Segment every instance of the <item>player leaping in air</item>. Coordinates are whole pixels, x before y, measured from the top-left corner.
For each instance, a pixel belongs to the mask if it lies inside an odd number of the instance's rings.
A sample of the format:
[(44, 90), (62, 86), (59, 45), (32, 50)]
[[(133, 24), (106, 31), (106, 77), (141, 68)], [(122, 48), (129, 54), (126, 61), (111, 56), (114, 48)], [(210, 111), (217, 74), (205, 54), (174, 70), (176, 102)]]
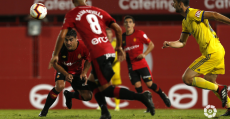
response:
[[(195, 9), (189, 7), (189, 0), (174, 0), (173, 6), (176, 10), (176, 12), (181, 14), (184, 18), (182, 22), (182, 32), (179, 41), (165, 41), (163, 44), (163, 48), (171, 47), (174, 48), (183, 48), (185, 45), (189, 36), (189, 35), (193, 35), (199, 45), (200, 51), (203, 54), (198, 58), (187, 68), (182, 77), (183, 82), (187, 85), (197, 87), (203, 89), (212, 90), (218, 98), (220, 98), (222, 102), (222, 107), (227, 107), (228, 109), (226, 113), (221, 116), (230, 116), (230, 100), (227, 93), (227, 86), (217, 85), (216, 80), (218, 74), (225, 74), (225, 67), (224, 60), (225, 52), (224, 48), (220, 42), (218, 37), (211, 27), (209, 23), (208, 19), (213, 19), (230, 25), (230, 19), (218, 13), (214, 12), (206, 11)], [(204, 75), (204, 78), (199, 77), (200, 75)]]
[(75, 28), (79, 33), (82, 37), (82, 39), (86, 46), (88, 47), (91, 57), (92, 66), (94, 71), (95, 81), (103, 95), (109, 97), (115, 97), (119, 99), (136, 100), (141, 102), (150, 109), (151, 115), (155, 115), (154, 105), (148, 98), (149, 92), (145, 92), (142, 94), (135, 93), (125, 88), (121, 88), (116, 86), (111, 86), (110, 81), (114, 74), (112, 67), (113, 62), (115, 57), (115, 53), (114, 49), (106, 36), (106, 27), (109, 27), (114, 30), (116, 35), (117, 41), (116, 48), (115, 48), (118, 54), (118, 59), (121, 61), (125, 59), (125, 54), (121, 46), (122, 38), (122, 32), (120, 27), (112, 17), (106, 12), (98, 8), (91, 6), (86, 6), (86, 0), (73, 0), (75, 8), (70, 11), (66, 14), (64, 23), (61, 31), (57, 40), (53, 56), (51, 59), (49, 66), (51, 68), (54, 64), (54, 63), (58, 61), (58, 54), (60, 51), (67, 32), (69, 27), (71, 28)]

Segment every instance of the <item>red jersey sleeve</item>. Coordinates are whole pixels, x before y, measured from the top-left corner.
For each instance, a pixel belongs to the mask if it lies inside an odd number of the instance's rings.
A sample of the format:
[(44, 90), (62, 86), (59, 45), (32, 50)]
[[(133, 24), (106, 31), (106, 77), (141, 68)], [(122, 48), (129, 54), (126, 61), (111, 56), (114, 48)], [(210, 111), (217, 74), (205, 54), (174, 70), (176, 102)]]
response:
[(70, 28), (74, 28), (74, 23), (75, 23), (74, 19), (70, 14), (70, 12), (68, 12), (65, 17), (64, 20), (63, 24), (62, 29), (68, 29), (70, 26)]
[(140, 38), (141, 42), (143, 42), (145, 44), (149, 44), (150, 42), (151, 41), (143, 31), (140, 31)]
[(109, 26), (113, 23), (116, 23), (116, 20), (109, 15), (106, 11), (102, 10), (101, 11), (103, 15), (103, 18), (104, 22), (108, 28), (109, 27), (111, 27)]

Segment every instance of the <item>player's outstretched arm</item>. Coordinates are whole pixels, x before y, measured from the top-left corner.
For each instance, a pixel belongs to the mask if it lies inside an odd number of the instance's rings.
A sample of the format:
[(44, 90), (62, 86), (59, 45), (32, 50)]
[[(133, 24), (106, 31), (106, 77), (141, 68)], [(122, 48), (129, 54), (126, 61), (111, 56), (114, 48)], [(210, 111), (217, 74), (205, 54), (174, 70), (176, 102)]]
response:
[(203, 15), (204, 19), (214, 19), (214, 20), (222, 22), (230, 25), (230, 19), (227, 17), (219, 13), (210, 11), (205, 11), (204, 13), (204, 17)]
[(64, 30), (60, 30), (62, 31), (60, 32), (58, 37), (56, 43), (53, 55), (50, 61), (49, 65), (48, 69), (49, 67), (49, 69), (53, 66), (54, 62), (58, 62), (58, 55), (63, 45), (64, 40), (66, 35), (68, 31), (68, 29), (62, 29)]
[(163, 49), (168, 47), (177, 48), (183, 48), (186, 44), (187, 40), (189, 36), (189, 34), (185, 33), (181, 33), (180, 40), (176, 41), (165, 41), (163, 44), (163, 48), (162, 46)]

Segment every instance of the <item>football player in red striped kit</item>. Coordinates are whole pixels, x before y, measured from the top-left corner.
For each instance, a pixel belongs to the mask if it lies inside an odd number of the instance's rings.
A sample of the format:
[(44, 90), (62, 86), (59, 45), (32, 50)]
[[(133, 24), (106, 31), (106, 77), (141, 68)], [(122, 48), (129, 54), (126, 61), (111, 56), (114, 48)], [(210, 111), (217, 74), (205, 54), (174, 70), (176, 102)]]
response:
[[(115, 53), (114, 49), (108, 39), (106, 33), (106, 28), (109, 27), (115, 31), (117, 42), (115, 50), (117, 51), (118, 55), (118, 59), (121, 61), (125, 59), (125, 54), (121, 46), (122, 38), (122, 32), (120, 27), (112, 17), (108, 13), (103, 10), (86, 4), (86, 0), (73, 0), (75, 8), (70, 11), (66, 14), (64, 23), (61, 31), (57, 40), (53, 56), (51, 59), (49, 66), (51, 68), (54, 64), (54, 63), (58, 61), (58, 55), (59, 53), (69, 27), (74, 28), (78, 31), (81, 36), (83, 41), (88, 48), (90, 53), (93, 72), (95, 79), (95, 83), (97, 84), (100, 91), (104, 96), (111, 97), (115, 97), (119, 99), (133, 100), (137, 100), (141, 102), (150, 109), (151, 115), (155, 115), (155, 108), (153, 102), (149, 101), (148, 96), (151, 93), (147, 92), (142, 93), (144, 94), (139, 94), (131, 91), (125, 88), (121, 88), (116, 86), (111, 85), (110, 81), (114, 74), (114, 72), (112, 68), (112, 64), (115, 58)], [(110, 114), (107, 114), (107, 118), (111, 118)]]
[[(136, 90), (138, 93), (142, 93), (143, 91), (141, 83), (141, 78), (143, 79), (149, 89), (150, 89), (157, 93), (162, 99), (168, 108), (169, 107), (171, 106), (171, 103), (167, 96), (161, 89), (157, 84), (153, 83), (153, 79), (152, 74), (146, 61), (145, 58), (152, 50), (154, 48), (154, 44), (153, 43), (147, 36), (143, 31), (134, 29), (135, 25), (135, 21), (133, 17), (131, 16), (125, 16), (124, 21), (124, 26), (126, 30), (126, 31), (122, 36), (122, 46), (124, 50), (126, 53), (126, 59), (128, 67), (130, 80), (132, 84), (133, 85), (134, 85)], [(149, 45), (148, 46), (147, 50), (143, 53), (143, 44)], [(146, 112), (149, 112), (148, 108)], [(151, 94), (149, 98), (151, 99)]]
[[(77, 35), (75, 30), (71, 29), (69, 29), (66, 35), (64, 42), (64, 44), (58, 56), (59, 57), (59, 61), (55, 63), (54, 64), (53, 66), (56, 70), (55, 82), (55, 86), (49, 93), (47, 97), (45, 105), (39, 116), (42, 117), (46, 116), (50, 107), (55, 101), (58, 95), (65, 87), (65, 81), (67, 81), (71, 83), (71, 85), (75, 91), (76, 92), (68, 92), (67, 89), (64, 93), (65, 97), (69, 97), (74, 98), (81, 100), (87, 101), (91, 100), (92, 96), (92, 94), (88, 85), (83, 85), (81, 84), (85, 84), (86, 73), (87, 73), (91, 65), (89, 59), (89, 52), (87, 48), (84, 44), (82, 40), (77, 40)], [(70, 105), (70, 104), (66, 106), (71, 109), (72, 104)], [(83, 61), (85, 61), (84, 64), (84, 69), (82, 65), (82, 63), (83, 65)]]

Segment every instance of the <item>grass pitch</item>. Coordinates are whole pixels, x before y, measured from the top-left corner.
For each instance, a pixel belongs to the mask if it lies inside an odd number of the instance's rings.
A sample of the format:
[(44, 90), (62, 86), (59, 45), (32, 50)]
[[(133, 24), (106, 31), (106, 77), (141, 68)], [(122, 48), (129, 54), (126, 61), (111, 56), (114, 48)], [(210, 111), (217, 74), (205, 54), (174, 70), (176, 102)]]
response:
[[(129, 109), (122, 109), (118, 112), (114, 111), (115, 110), (110, 110), (111, 115), (113, 119), (208, 119), (208, 118), (204, 116), (204, 110), (200, 109), (183, 110), (171, 109), (165, 109), (167, 110), (162, 109), (158, 109), (156, 110), (156, 114), (153, 116), (150, 115), (150, 113), (142, 113), (146, 110), (142, 109), (135, 110)], [(51, 109), (48, 114), (47, 117), (42, 117), (45, 119), (99, 119), (100, 117), (100, 111), (95, 110), (91, 109), (85, 110), (55, 110)], [(39, 119), (38, 114), (39, 114), (41, 110), (0, 110), (0, 119)], [(227, 110), (221, 109), (217, 109), (217, 113), (215, 118), (222, 119), (230, 119), (230, 116), (226, 117), (220, 117), (219, 115), (223, 114)]]

